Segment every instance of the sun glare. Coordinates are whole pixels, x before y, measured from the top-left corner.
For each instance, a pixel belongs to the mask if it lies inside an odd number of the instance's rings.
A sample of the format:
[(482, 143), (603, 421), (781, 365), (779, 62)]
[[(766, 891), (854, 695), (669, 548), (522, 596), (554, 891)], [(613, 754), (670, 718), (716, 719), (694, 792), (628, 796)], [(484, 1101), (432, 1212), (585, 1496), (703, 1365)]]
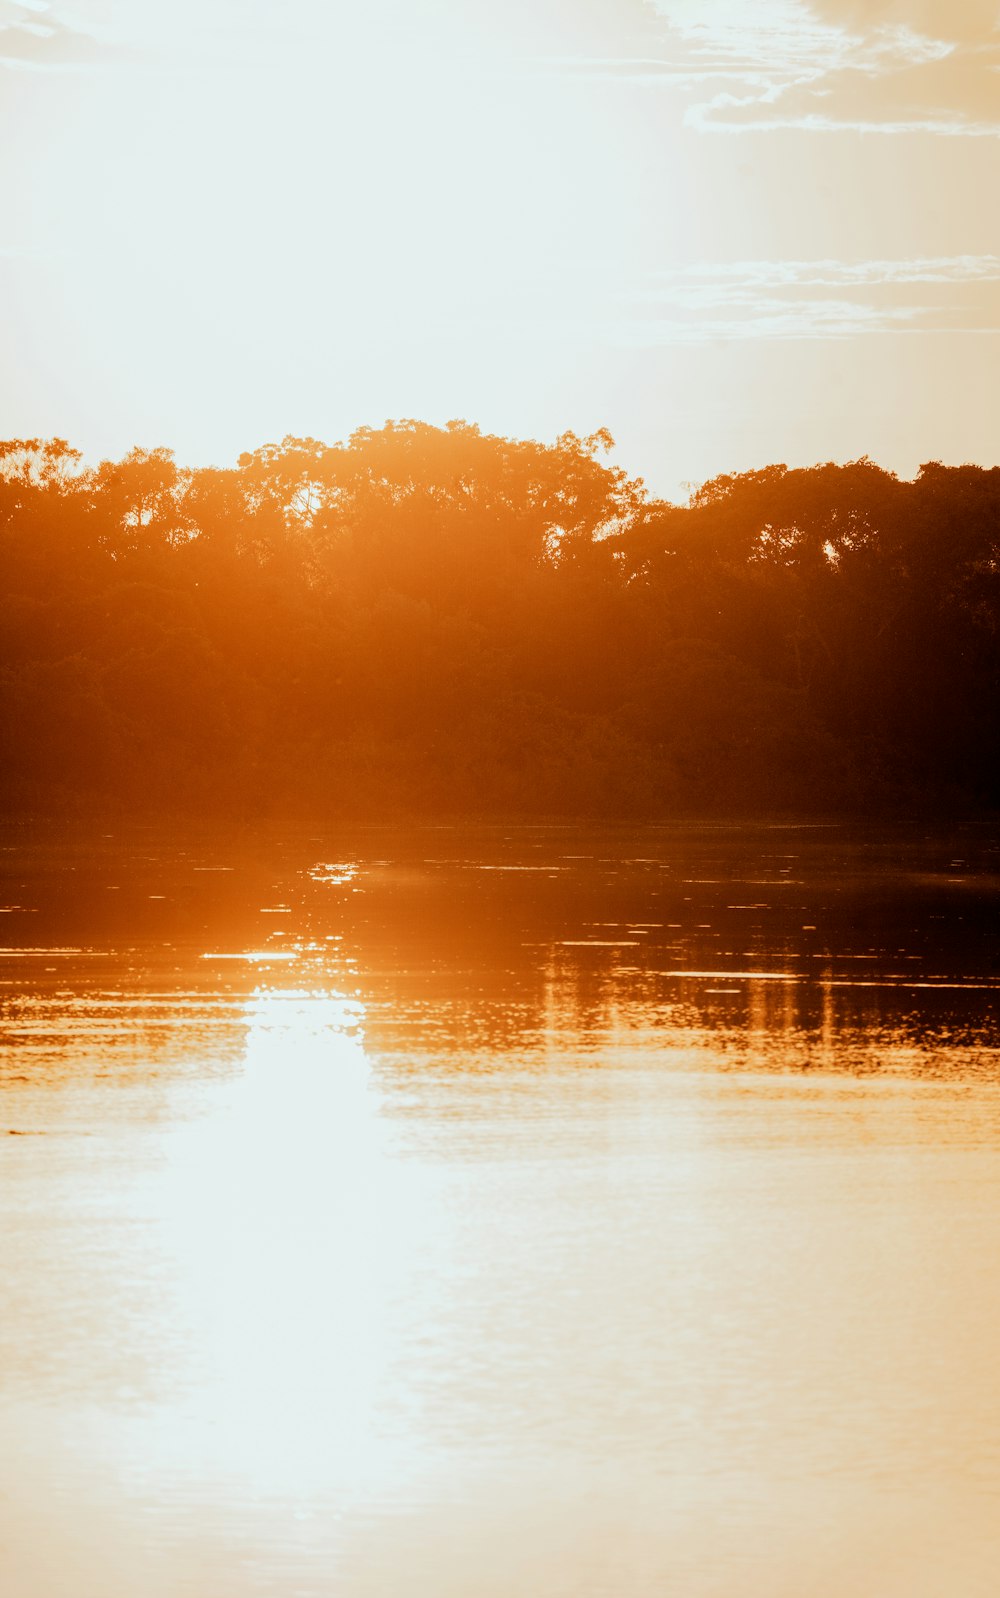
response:
[(166, 1138), (158, 1204), (178, 1351), (177, 1385), (187, 1398), (164, 1408), (156, 1429), (163, 1465), (192, 1466), (279, 1499), (365, 1494), (404, 1468), (403, 1449), (389, 1440), (380, 1406), (393, 1347), (393, 1302), (404, 1300), (413, 1267), (413, 1243), (423, 1221), (418, 1187), (390, 1156), (391, 1133), (363, 1043), (363, 1007), (340, 995), (261, 987), (248, 1000), (245, 1060), (236, 1076), (217, 1084), (210, 1109), (177, 1126)]

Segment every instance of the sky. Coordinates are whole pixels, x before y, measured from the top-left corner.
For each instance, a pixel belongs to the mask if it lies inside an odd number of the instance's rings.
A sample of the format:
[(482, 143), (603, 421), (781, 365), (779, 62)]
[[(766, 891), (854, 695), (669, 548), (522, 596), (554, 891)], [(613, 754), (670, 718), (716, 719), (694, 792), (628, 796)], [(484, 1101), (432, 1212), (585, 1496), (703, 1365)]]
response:
[(719, 472), (867, 456), (908, 476), (926, 459), (992, 464), (1000, 458), (1000, 0), (280, 0), (0, 0), (0, 437), (65, 436), (93, 459), (166, 444), (187, 464), (221, 464), (288, 433), (334, 440), (389, 418), (474, 421), (486, 430), (547, 439), (609, 427), (622, 464), (669, 498)]

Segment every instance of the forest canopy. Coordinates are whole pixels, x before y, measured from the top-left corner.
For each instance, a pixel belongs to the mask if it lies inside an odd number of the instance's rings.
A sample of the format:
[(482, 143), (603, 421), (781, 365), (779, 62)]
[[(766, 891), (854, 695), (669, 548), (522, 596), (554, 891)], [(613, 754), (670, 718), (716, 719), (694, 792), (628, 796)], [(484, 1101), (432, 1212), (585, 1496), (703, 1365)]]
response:
[(930, 463), (906, 481), (866, 460), (796, 469), (776, 465), (703, 483), (682, 506), (656, 499), (610, 460), (610, 436), (564, 434), (551, 444), (492, 436), (463, 421), (442, 428), (404, 420), (358, 431), (341, 444), (289, 437), (242, 455), (234, 468), (181, 468), (167, 449), (143, 450), (91, 467), (63, 439), (0, 441), (2, 800), (8, 811), (84, 809), (374, 817), (445, 815), (621, 815), (856, 810), (902, 803), (996, 805), (1000, 798), (995, 742), (1000, 696), (1000, 469)]

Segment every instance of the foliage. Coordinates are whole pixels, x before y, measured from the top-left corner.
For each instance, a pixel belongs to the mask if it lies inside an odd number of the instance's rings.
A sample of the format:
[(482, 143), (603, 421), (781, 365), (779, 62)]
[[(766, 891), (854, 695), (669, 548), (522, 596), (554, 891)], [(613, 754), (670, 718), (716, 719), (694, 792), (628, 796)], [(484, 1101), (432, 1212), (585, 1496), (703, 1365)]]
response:
[(864, 460), (795, 471), (780, 465), (706, 482), (683, 507), (655, 500), (607, 459), (610, 437), (565, 434), (549, 445), (488, 435), (462, 421), (440, 428), (407, 420), (359, 430), (341, 445), (291, 437), (241, 456), (236, 468), (181, 469), (167, 450), (140, 451), (88, 468), (64, 440), (0, 442), (0, 548), (4, 585), (0, 661), (3, 798), (8, 807), (63, 804), (393, 816), (450, 813), (648, 815), (674, 812), (861, 807), (924, 796), (933, 802), (1000, 800), (994, 733), (1000, 708), (1000, 468), (925, 466), (911, 483)]

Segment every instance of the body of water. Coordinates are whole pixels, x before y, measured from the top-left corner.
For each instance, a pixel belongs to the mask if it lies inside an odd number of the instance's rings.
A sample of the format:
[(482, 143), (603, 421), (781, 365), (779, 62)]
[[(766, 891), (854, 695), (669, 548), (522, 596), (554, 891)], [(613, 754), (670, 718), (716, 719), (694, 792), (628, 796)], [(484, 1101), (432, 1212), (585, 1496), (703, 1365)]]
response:
[(838, 826), (765, 828), (513, 829), (176, 842), (131, 833), (54, 842), (24, 828), (0, 854), (0, 1288), (0, 1587), (9, 1598), (828, 1598), (993, 1598), (1000, 1568), (1000, 960), (1000, 848), (988, 830), (856, 832)]

